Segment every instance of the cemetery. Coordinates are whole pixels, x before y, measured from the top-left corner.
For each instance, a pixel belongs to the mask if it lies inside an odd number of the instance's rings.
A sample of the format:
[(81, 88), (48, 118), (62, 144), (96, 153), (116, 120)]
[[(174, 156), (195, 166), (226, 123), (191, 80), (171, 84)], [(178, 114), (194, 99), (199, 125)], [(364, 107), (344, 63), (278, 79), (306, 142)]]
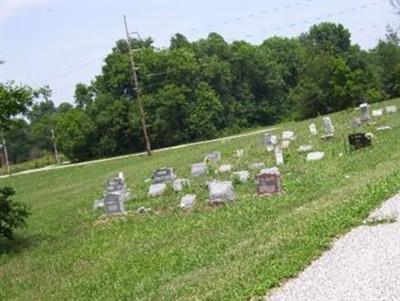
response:
[[(18, 197), (27, 201), (34, 211), (30, 227), (20, 232), (33, 244), (15, 258), (0, 257), (4, 264), (0, 269), (2, 275), (14, 274), (13, 278), (7, 278), (8, 288), (19, 289), (21, 300), (37, 294), (38, 298), (51, 295), (56, 299), (97, 299), (113, 298), (106, 291), (97, 289), (97, 284), (103, 281), (116, 287), (118, 299), (133, 299), (137, 296), (148, 296), (152, 299), (191, 299), (210, 294), (211, 299), (241, 300), (262, 294), (285, 279), (294, 275), (329, 246), (332, 239), (361, 223), (366, 214), (387, 197), (400, 189), (400, 151), (399, 146), (400, 116), (393, 107), (400, 106), (400, 100), (368, 105), (369, 119), (359, 108), (303, 121), (277, 125), (262, 133), (161, 152), (155, 152), (151, 158), (140, 156), (4, 179), (19, 191)], [(361, 121), (355, 129), (350, 124), (355, 117)], [(382, 114), (373, 112), (382, 109)], [(42, 292), (35, 290), (40, 285)], [(22, 282), (30, 285), (21, 287)], [(162, 265), (163, 273), (158, 273)]]

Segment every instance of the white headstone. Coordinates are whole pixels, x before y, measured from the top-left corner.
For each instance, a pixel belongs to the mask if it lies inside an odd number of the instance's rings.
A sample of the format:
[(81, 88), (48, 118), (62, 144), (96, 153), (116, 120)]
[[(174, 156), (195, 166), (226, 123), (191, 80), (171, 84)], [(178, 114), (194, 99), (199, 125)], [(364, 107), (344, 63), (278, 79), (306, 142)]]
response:
[(181, 198), (180, 205), (180, 209), (185, 210), (191, 209), (195, 204), (196, 200), (196, 195), (192, 194), (187, 194)]
[(369, 105), (366, 103), (364, 103), (359, 106), (361, 113), (360, 121), (361, 120), (363, 122), (368, 122), (372, 119), (371, 118), (369, 110)]
[(182, 191), (185, 187), (189, 187), (190, 185), (190, 181), (187, 179), (176, 179), (173, 183), (173, 190), (176, 192)]
[(334, 135), (334, 127), (330, 118), (331, 117), (323, 117), (324, 132), (324, 136), (326, 137), (330, 137)]
[(226, 165), (222, 165), (218, 168), (218, 172), (223, 173), (230, 172), (232, 169), (232, 165), (228, 164), (224, 164)]
[(279, 165), (283, 164), (284, 162), (283, 153), (281, 149), (282, 148), (276, 147), (275, 150), (275, 154), (276, 164)]
[(315, 161), (323, 159), (325, 154), (324, 152), (309, 152), (307, 156), (306, 161)]
[(243, 157), (244, 153), (244, 150), (242, 149), (237, 149), (235, 153), (237, 157)]
[(389, 126), (381, 126), (376, 129), (378, 131), (382, 131), (389, 130), (392, 128)]
[(372, 116), (375, 117), (381, 117), (383, 114), (383, 109), (375, 109), (377, 110), (372, 110)]
[(397, 107), (393, 105), (389, 106), (386, 106), (386, 112), (389, 113), (396, 113), (397, 111)]
[(286, 149), (288, 148), (290, 144), (290, 140), (283, 140), (280, 147), (282, 148), (280, 149)]
[(272, 151), (277, 143), (278, 143), (278, 140), (276, 136), (271, 134), (272, 133), (266, 133), (264, 136), (264, 144), (265, 144), (268, 151)]
[(313, 123), (312, 122), (309, 126), (309, 130), (311, 135), (316, 136), (314, 135), (318, 135), (317, 129), (315, 124)]
[(196, 163), (192, 165), (191, 170), (191, 175), (195, 177), (201, 176), (207, 173), (208, 169), (208, 167), (206, 163)]
[(238, 171), (233, 173), (236, 179), (237, 179), (241, 182), (244, 183), (248, 181), (250, 176), (250, 173), (247, 171)]
[(160, 196), (166, 191), (167, 187), (165, 183), (161, 183), (159, 184), (152, 184), (149, 188), (148, 196), (155, 197)]
[(308, 152), (312, 150), (312, 145), (300, 145), (298, 149), (299, 152)]
[(261, 170), (259, 174), (275, 174), (280, 175), (280, 172), (278, 167), (273, 167), (269, 168), (265, 168)]
[(213, 151), (215, 152), (212, 152), (206, 155), (205, 160), (206, 161), (216, 162), (217, 161), (221, 159), (221, 153), (217, 151)]
[(282, 140), (293, 140), (295, 139), (294, 132), (292, 131), (284, 131), (282, 134)]
[(209, 195), (209, 203), (211, 204), (215, 204), (223, 202), (232, 201), (234, 201), (236, 198), (233, 188), (232, 182), (230, 181), (219, 181), (215, 180), (208, 183)]

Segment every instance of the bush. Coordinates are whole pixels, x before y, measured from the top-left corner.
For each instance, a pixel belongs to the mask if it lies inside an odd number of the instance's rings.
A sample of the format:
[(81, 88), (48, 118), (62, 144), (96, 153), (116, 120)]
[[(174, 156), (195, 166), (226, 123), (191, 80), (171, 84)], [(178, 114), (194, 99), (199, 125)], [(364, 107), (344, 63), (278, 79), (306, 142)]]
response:
[(15, 190), (10, 187), (5, 187), (0, 189), (0, 234), (9, 239), (13, 239), (13, 232), (15, 228), (26, 225), (25, 220), (31, 213), (26, 204), (15, 202), (9, 198), (15, 194)]

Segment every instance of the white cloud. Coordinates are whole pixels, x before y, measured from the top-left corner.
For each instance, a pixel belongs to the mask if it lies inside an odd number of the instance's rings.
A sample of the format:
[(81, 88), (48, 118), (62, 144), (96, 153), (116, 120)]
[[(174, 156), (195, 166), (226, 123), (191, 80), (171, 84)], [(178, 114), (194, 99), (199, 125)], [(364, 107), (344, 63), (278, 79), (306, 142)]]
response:
[(8, 20), (10, 19), (23, 9), (27, 9), (40, 5), (48, 4), (51, 1), (43, 0), (0, 0), (0, 23), (4, 23)]

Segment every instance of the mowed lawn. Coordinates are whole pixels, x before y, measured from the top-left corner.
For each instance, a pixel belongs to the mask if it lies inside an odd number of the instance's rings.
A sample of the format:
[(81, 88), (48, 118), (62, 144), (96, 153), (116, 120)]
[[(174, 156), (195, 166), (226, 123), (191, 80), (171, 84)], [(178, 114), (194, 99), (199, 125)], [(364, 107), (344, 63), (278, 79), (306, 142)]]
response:
[[(293, 277), (326, 249), (335, 238), (363, 221), (369, 211), (400, 189), (400, 113), (374, 118), (375, 124), (357, 130), (374, 133), (373, 147), (350, 153), (345, 149), (347, 133), (353, 132), (349, 127), (351, 117), (359, 115), (359, 111), (351, 109), (331, 116), (337, 136), (328, 142), (316, 137), (309, 137), (308, 125), (311, 121), (278, 125), (274, 133), (281, 135), (282, 130), (293, 130), (298, 137), (285, 152), (285, 165), (281, 167), (283, 191), (278, 197), (260, 197), (256, 195), (254, 179), (246, 184), (234, 184), (238, 200), (232, 204), (210, 208), (206, 203), (207, 198), (206, 179), (229, 179), (230, 175), (213, 174), (195, 179), (190, 177), (190, 164), (202, 161), (205, 153), (216, 150), (222, 152), (222, 159), (218, 164), (231, 163), (236, 170), (248, 169), (250, 163), (263, 162), (269, 167), (274, 166), (274, 156), (263, 148), (261, 134), (158, 153), (149, 158), (145, 156), (13, 177), (0, 180), (0, 186), (12, 185), (17, 191), (16, 200), (26, 202), (31, 206), (33, 214), (29, 219), (27, 228), (17, 231), (16, 242), (0, 241), (0, 300), (245, 300), (262, 295), (289, 277)], [(154, 199), (147, 197), (148, 184), (144, 181), (159, 167), (173, 167), (178, 176), (188, 178), (193, 182), (188, 192), (197, 194), (198, 201), (194, 210), (184, 213), (178, 209), (180, 195), (173, 192), (171, 187), (164, 196)], [(105, 181), (123, 171), (134, 198), (126, 204), (130, 214), (124, 217), (111, 219), (102, 217), (103, 211), (92, 211), (92, 203), (102, 195)], [(310, 143), (318, 151), (325, 151), (325, 158), (317, 162), (305, 162), (306, 155), (296, 152), (299, 145)], [(141, 206), (151, 207), (154, 211), (150, 215), (134, 213)], [(399, 99), (374, 105), (373, 108), (394, 104), (400, 107)], [(246, 154), (240, 160), (234, 156), (234, 150), (243, 148)], [(390, 125), (392, 130), (381, 132), (374, 131), (380, 125)], [(313, 120), (322, 134), (322, 117)]]

